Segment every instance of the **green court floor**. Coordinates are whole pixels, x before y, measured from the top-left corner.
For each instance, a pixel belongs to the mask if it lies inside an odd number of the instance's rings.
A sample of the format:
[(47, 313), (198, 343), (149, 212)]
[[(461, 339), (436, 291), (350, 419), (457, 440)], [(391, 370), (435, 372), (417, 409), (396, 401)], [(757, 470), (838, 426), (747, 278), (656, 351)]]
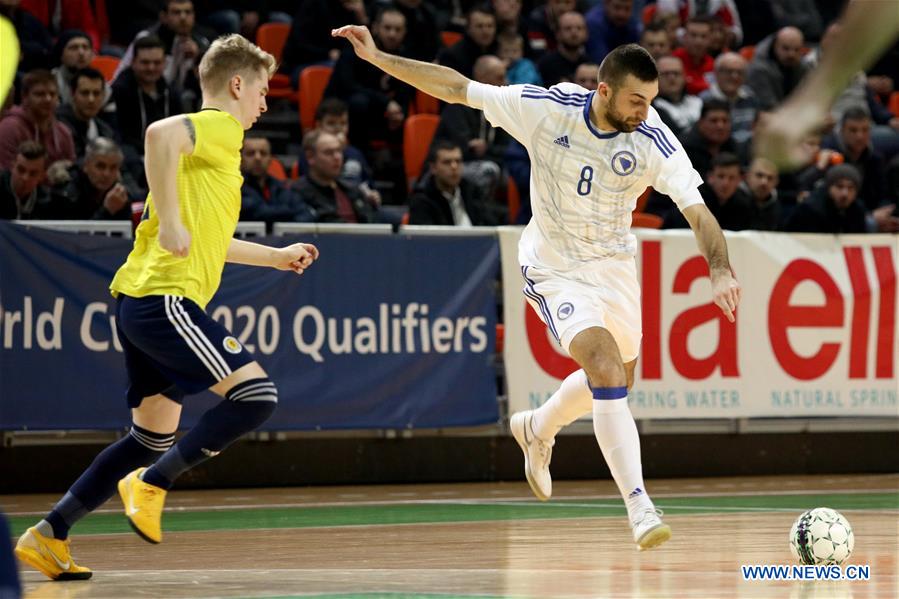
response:
[[(250, 530), (254, 529), (363, 526), (501, 521), (532, 519), (568, 519), (622, 516), (625, 512), (621, 501), (604, 500), (555, 500), (551, 502), (495, 500), (432, 501), (419, 503), (342, 505), (330, 507), (305, 507), (301, 505), (289, 508), (213, 509), (195, 508), (166, 511), (164, 518), (166, 531)], [(666, 497), (656, 499), (656, 506), (670, 515), (770, 511), (801, 512), (810, 507), (825, 506), (838, 510), (899, 510), (899, 493), (891, 492), (864, 493), (802, 494), (696, 497)], [(77, 526), (79, 535), (91, 534), (130, 533), (130, 529), (122, 515), (114, 513), (91, 514)], [(34, 515), (9, 518), (14, 535), (19, 535), (36, 521)], [(289, 501), (289, 492), (285, 491), (285, 499)]]

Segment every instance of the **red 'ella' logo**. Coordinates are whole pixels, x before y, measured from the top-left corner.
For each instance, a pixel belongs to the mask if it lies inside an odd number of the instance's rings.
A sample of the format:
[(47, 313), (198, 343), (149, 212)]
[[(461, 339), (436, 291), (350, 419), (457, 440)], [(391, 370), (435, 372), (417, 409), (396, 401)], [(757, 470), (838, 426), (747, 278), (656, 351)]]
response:
[[(785, 373), (799, 380), (811, 380), (821, 377), (831, 369), (841, 349), (840, 342), (824, 342), (812, 356), (800, 356), (790, 344), (788, 330), (799, 327), (828, 328), (844, 327), (844, 302), (851, 301), (851, 318), (849, 334), (848, 379), (868, 378), (868, 342), (871, 317), (872, 290), (863, 257), (865, 249), (870, 251), (879, 290), (878, 309), (875, 322), (874, 378), (889, 379), (894, 376), (894, 348), (896, 333), (897, 272), (890, 247), (849, 247), (842, 249), (852, 289), (852, 297), (844, 298), (832, 276), (818, 263), (810, 259), (796, 259), (787, 264), (774, 283), (769, 296), (767, 329), (773, 355)], [(668, 348), (671, 364), (680, 376), (692, 380), (709, 378), (717, 369), (724, 377), (739, 377), (736, 326), (728, 321), (713, 302), (685, 309), (673, 318), (668, 337)], [(661, 241), (642, 241), (642, 270), (641, 274), (643, 333), (641, 360), (642, 379), (657, 380), (662, 379), (662, 304)], [(548, 375), (562, 379), (579, 367), (547, 336), (545, 326), (530, 306), (525, 307), (525, 324), (530, 349), (537, 363)], [(708, 276), (707, 264), (700, 255), (685, 260), (676, 271), (670, 292), (676, 294), (688, 293), (693, 282)], [(690, 332), (710, 321), (718, 321), (718, 345), (710, 355), (698, 359), (690, 354), (687, 342)], [(808, 306), (790, 303), (792, 293), (803, 280), (819, 286), (825, 298), (823, 305)]]

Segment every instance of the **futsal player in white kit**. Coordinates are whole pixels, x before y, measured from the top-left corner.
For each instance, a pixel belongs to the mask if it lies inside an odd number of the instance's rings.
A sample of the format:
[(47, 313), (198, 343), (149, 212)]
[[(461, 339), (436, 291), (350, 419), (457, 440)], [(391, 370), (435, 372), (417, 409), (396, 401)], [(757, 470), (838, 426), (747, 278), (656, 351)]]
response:
[(379, 51), (365, 26), (344, 26), (331, 33), (349, 40), (358, 56), (400, 80), (442, 100), (482, 109), (490, 123), (506, 130), (527, 148), (531, 159), (530, 195), (533, 214), (518, 247), (526, 298), (560, 344), (582, 368), (565, 378), (559, 390), (541, 408), (512, 415), (510, 429), (524, 452), (526, 479), (540, 500), (550, 499), (552, 488), (549, 466), (554, 438), (560, 429), (586, 413), (593, 413), (594, 430), (602, 452), (627, 507), (634, 540), (641, 551), (668, 541), (672, 531), (662, 520), (645, 490), (637, 429), (627, 401), (642, 335), (640, 294), (635, 267), (636, 238), (630, 233), (631, 214), (641, 193), (650, 185), (673, 199), (693, 229), (699, 247), (709, 264), (714, 301), (732, 322), (742, 290), (730, 270), (725, 240), (715, 219), (705, 205), (697, 188), (702, 182), (679, 142), (649, 105), (658, 92), (658, 73), (651, 55), (633, 43), (613, 50), (600, 65), (598, 89), (590, 91), (568, 82), (547, 89), (529, 85), (493, 86), (471, 81), (455, 71), (439, 65), (415, 61)]

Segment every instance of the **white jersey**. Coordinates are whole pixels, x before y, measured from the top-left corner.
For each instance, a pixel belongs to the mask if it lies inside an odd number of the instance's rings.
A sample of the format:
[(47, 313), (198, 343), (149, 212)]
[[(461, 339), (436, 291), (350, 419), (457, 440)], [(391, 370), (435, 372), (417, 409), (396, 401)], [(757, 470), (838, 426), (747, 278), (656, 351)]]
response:
[(468, 103), (483, 110), (488, 120), (495, 126), (503, 128), (527, 148), (531, 160), (530, 199), (533, 215), (521, 238), (518, 255), (521, 264), (566, 271), (584, 266), (588, 263), (621, 254), (636, 255), (636, 237), (630, 232), (631, 214), (639, 197), (649, 185), (672, 198), (680, 210), (703, 201), (698, 189), (702, 182), (678, 140), (650, 106), (648, 118), (631, 133), (601, 132), (590, 122), (589, 112), (594, 92), (572, 83), (561, 83), (547, 89), (531, 85), (495, 86), (471, 83), (468, 90)]

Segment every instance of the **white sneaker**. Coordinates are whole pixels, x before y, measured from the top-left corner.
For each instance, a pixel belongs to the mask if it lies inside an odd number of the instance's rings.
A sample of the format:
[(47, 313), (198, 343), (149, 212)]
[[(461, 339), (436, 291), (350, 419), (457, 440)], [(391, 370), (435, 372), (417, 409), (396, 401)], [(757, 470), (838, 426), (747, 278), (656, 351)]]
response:
[(532, 425), (533, 411), (524, 411), (513, 414), (510, 420), (511, 433), (523, 451), (525, 460), (525, 475), (532, 491), (539, 500), (546, 501), (552, 496), (552, 481), (549, 469), (552, 452), (553, 441), (547, 442), (537, 437), (533, 432)]
[(650, 549), (659, 545), (670, 539), (672, 535), (671, 528), (662, 521), (660, 516), (664, 515), (662, 511), (654, 508), (648, 508), (637, 513), (631, 523), (634, 539), (637, 544), (640, 551)]

